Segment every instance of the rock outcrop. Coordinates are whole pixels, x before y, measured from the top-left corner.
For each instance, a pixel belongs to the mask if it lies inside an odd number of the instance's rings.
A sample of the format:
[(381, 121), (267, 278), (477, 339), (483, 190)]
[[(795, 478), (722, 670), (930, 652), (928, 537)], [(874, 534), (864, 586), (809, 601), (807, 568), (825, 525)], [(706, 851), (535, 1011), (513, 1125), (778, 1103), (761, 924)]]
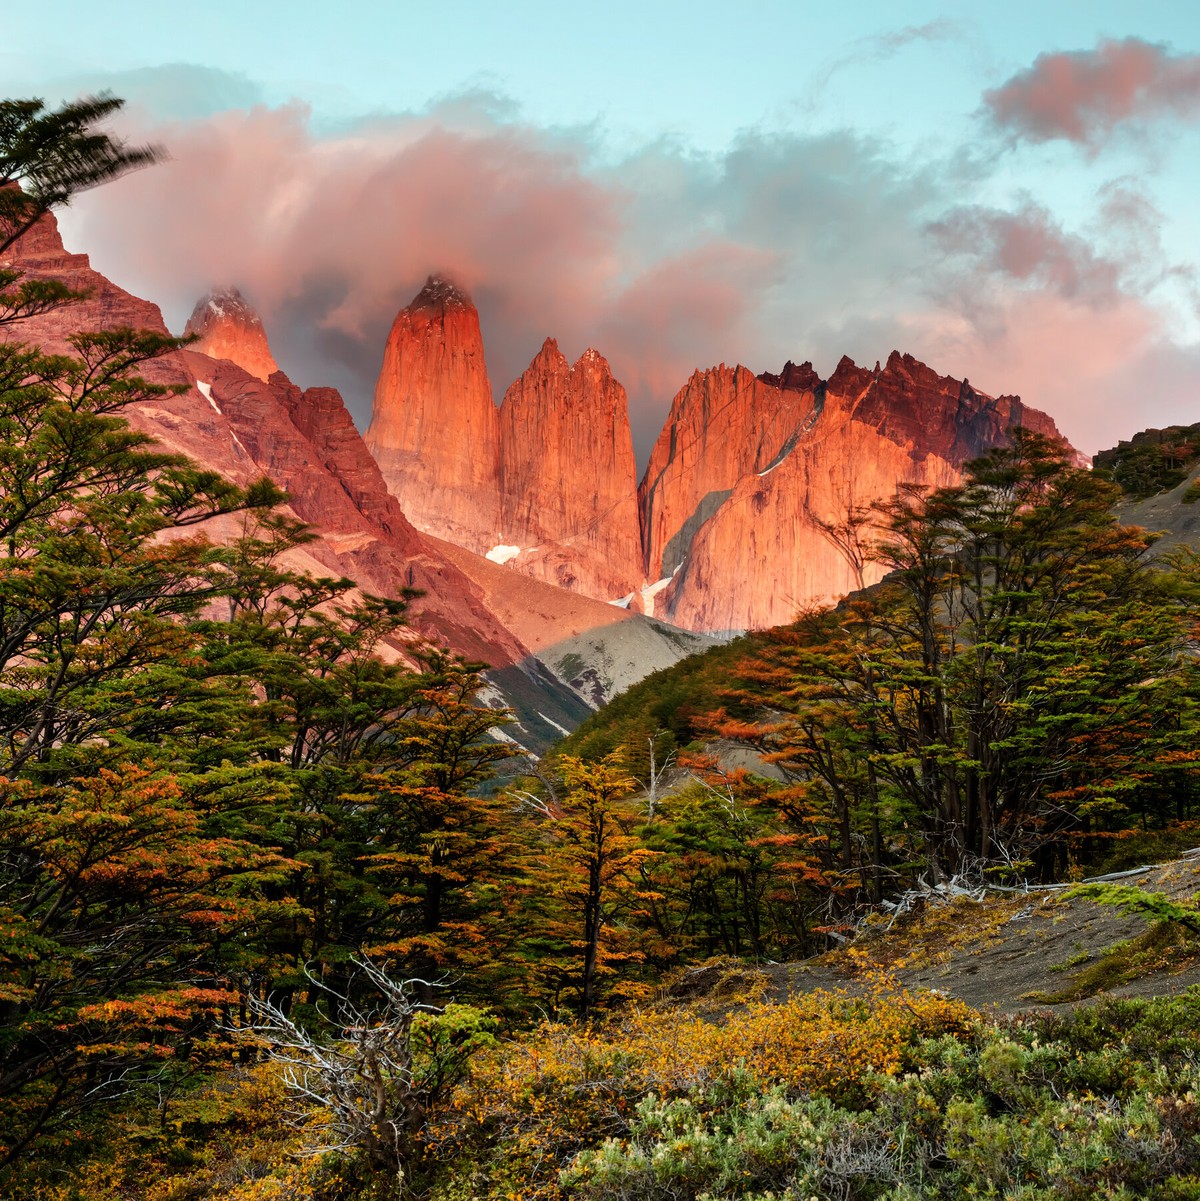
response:
[(896, 351), (869, 370), (844, 357), (827, 382), (807, 362), (757, 376), (741, 365), (697, 371), (675, 398), (636, 494), (626, 396), (602, 356), (590, 349), (572, 366), (551, 338), (507, 392), (498, 413), (491, 404), (477, 314), (465, 293), (433, 279), (397, 319), (388, 342), (369, 438), (391, 491), (418, 527), (515, 570), (600, 599), (617, 601), (695, 631), (730, 631), (786, 622), (804, 605), (831, 601), (875, 576), (835, 534), (848, 516), (910, 483), (933, 487), (957, 482), (963, 463), (1004, 442), (1017, 425), (1057, 438), (1055, 423), (1014, 396), (993, 397)]
[(411, 522), (420, 530), (482, 554), (497, 544), (499, 531), (499, 422), (487, 374), (477, 311), (467, 294), (447, 281), (431, 277), (412, 302), (398, 314), (388, 336), (366, 442), (389, 487)]
[(992, 397), (973, 388), (968, 381), (941, 376), (912, 356), (893, 350), (884, 367), (871, 371), (857, 366), (844, 356), (826, 385), (826, 391), (852, 407), (855, 418), (878, 429), (882, 435), (910, 450), (914, 457), (933, 454), (960, 465), (1005, 442), (1013, 428), (1019, 425), (1046, 436), (1062, 438), (1053, 421), (1045, 414), (1024, 404), (1018, 396)]
[(721, 365), (703, 372), (697, 371), (675, 397), (664, 428), (653, 449), (638, 493), (648, 580), (660, 581), (671, 576), (681, 565), (697, 532), (730, 498), (738, 481), (769, 472), (786, 456), (815, 417), (817, 401), (814, 391), (778, 387), (759, 379), (745, 368)]
[(270, 349), (265, 329), (259, 315), (234, 286), (213, 290), (197, 303), (185, 327), (184, 335), (196, 335), (198, 339), (191, 348), (211, 358), (229, 360), (265, 383), (279, 369)]
[(956, 483), (965, 462), (1006, 441), (1015, 425), (1060, 438), (1052, 420), (1013, 397), (991, 397), (952, 377), (942, 377), (910, 356), (893, 352), (884, 367), (864, 370), (845, 357), (826, 383), (806, 364), (755, 377), (743, 368), (720, 367), (694, 376), (674, 400), (667, 423), (655, 447), (639, 491), (648, 572), (647, 611), (688, 629), (713, 631), (757, 628), (787, 622), (804, 605), (829, 602), (883, 574), (839, 535), (853, 512), (894, 494), (901, 484), (935, 487)]
[(636, 500), (636, 470), (625, 390), (614, 378), (604, 357), (589, 348), (572, 367), (553, 339), (548, 339), (530, 365), (507, 392), (500, 410), (501, 448), (501, 542), (493, 556), (511, 560), (516, 568), (563, 587), (598, 598), (621, 598), (640, 589), (642, 581), (641, 548)]
[[(167, 445), (244, 484), (265, 471), (291, 492), (293, 510), (321, 534), (305, 552), (310, 559), (388, 595), (416, 587), (427, 593), (414, 607), (414, 624), (467, 655), (512, 664), (562, 634), (547, 617), (560, 593), (535, 593), (546, 581), (578, 592), (585, 616), (571, 619), (569, 639), (584, 637), (583, 627), (629, 617), (594, 600), (619, 600), (697, 632), (739, 630), (788, 621), (802, 605), (832, 600), (878, 574), (837, 533), (849, 515), (909, 483), (933, 487), (957, 481), (964, 463), (1007, 439), (1017, 424), (1056, 437), (1055, 423), (1014, 396), (991, 396), (896, 351), (871, 370), (844, 358), (826, 382), (806, 363), (763, 375), (724, 365), (695, 373), (675, 398), (640, 485), (636, 490), (626, 399), (603, 357), (589, 349), (573, 366), (549, 339), (497, 409), (491, 397), (477, 312), (465, 292), (432, 277), (390, 330), (367, 441), (360, 437), (335, 390), (297, 388), (278, 370), (261, 379), (235, 362), (189, 351), (169, 354), (147, 365), (147, 376), (187, 390), (137, 407), (130, 420)], [(92, 291), (89, 300), (18, 326), (20, 335), (61, 351), (73, 329), (130, 325), (165, 331), (159, 311), (92, 272), (85, 256), (65, 253), (52, 220), (27, 234), (11, 255), (25, 269)], [(505, 580), (542, 615), (518, 637)], [(479, 559), (448, 551), (447, 542), (494, 561), (467, 571)]]

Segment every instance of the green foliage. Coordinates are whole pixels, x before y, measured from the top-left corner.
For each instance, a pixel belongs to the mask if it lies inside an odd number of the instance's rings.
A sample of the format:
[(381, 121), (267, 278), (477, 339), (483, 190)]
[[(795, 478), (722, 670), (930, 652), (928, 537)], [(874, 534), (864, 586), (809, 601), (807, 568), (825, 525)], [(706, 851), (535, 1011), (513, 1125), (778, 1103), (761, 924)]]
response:
[(660, 744), (664, 755), (674, 746), (685, 747), (707, 729), (702, 719), (711, 711), (715, 700), (728, 690), (735, 665), (748, 655), (757, 644), (760, 636), (750, 634), (690, 657), (648, 676), (612, 700), (560, 743), (555, 752), (595, 762), (619, 750), (632, 775), (644, 779), (648, 766), (647, 740), (663, 731), (670, 735), (667, 743)]
[(811, 892), (808, 867), (798, 855), (802, 838), (790, 829), (766, 780), (743, 773), (728, 775), (711, 770), (665, 797), (640, 832), (646, 846), (657, 854), (643, 866), (647, 918), (666, 947), (685, 960), (705, 960), (718, 955), (762, 958), (804, 955), (811, 947), (804, 906), (796, 903)]
[(890, 882), (924, 865), (934, 876), (976, 871), (1053, 880), (1073, 853), (1098, 850), (1098, 836), (1127, 827), (1135, 813), (1157, 820), (1190, 816), (1195, 677), (1185, 656), (1195, 567), (1179, 560), (1173, 574), (1150, 567), (1142, 533), (1117, 526), (1110, 512), (1113, 486), (1068, 464), (1057, 446), (1018, 430), (1014, 444), (969, 465), (964, 485), (925, 494), (910, 490), (880, 508), (887, 527), (876, 555), (892, 572), (881, 586), (768, 635), (763, 653), (743, 666), (743, 707), (755, 697), (772, 718), (753, 724), (730, 712), (716, 731), (755, 744), (789, 775), (791, 789), (781, 794), (796, 831), (821, 830), (824, 842), (812, 841), (813, 855), (832, 887), (881, 899)]
[(1155, 920), (1179, 923), (1193, 934), (1200, 934), (1200, 910), (1193, 904), (1185, 904), (1174, 900), (1161, 893), (1148, 891), (1137, 886), (1105, 882), (1095, 882), (1078, 885), (1068, 892), (1068, 896), (1086, 898), (1095, 902)]
[(81, 98), (49, 112), (41, 100), (0, 100), (0, 253), (54, 207), (67, 204), (80, 192), (110, 181), (134, 169), (157, 161), (161, 153), (150, 147), (132, 148), (94, 128), (122, 108), (124, 101), (105, 95)]
[(1200, 1114), (1195, 1098), (1195, 991), (1178, 1000), (1098, 1006), (1072, 1017), (982, 1027), (977, 1042), (944, 1035), (910, 1047), (907, 1071), (884, 1079), (882, 1095), (868, 1108), (839, 1106), (823, 1095), (808, 1096), (780, 1088), (763, 1090), (751, 1075), (673, 1099), (650, 1094), (637, 1105), (626, 1134), (579, 1152), (559, 1177), (564, 1193), (581, 1198), (741, 1198), (747, 1201), (796, 1201), (813, 1196), (902, 1199), (995, 1196), (1045, 1199), (1194, 1196)]
[(541, 795), (527, 791), (519, 796), (532, 824), (526, 829), (521, 854), (523, 883), (516, 924), (521, 933), (517, 954), (525, 964), (527, 994), (556, 1008), (572, 1004), (585, 1018), (605, 996), (627, 996), (644, 990), (629, 987), (620, 970), (645, 959), (633, 923), (648, 898), (643, 869), (654, 855), (637, 836), (638, 814), (626, 799), (633, 784), (615, 755), (593, 765), (565, 755), (557, 763), (560, 776)]
[(1125, 494), (1140, 499), (1174, 488), (1182, 482), (1200, 455), (1200, 425), (1170, 427), (1161, 431), (1153, 431), (1096, 456), (1096, 467), (1114, 480)]
[[(350, 599), (350, 580), (312, 578), (279, 565), (309, 535), (300, 524), (266, 510), (284, 498), (268, 478), (243, 489), (159, 448), (124, 420), (125, 408), (181, 390), (146, 382), (141, 369), (183, 342), (152, 332), (112, 329), (71, 335), (69, 355), (48, 355), (11, 338), (0, 345), (0, 832), (0, 1172), (16, 1171), (45, 1147), (66, 1145), (102, 1108), (153, 1084), (165, 1098), (203, 1066), (235, 1056), (222, 1029), (263, 988), (311, 1013), (313, 997), (298, 989), (307, 962), (336, 983), (348, 959), (373, 939), (406, 949), (413, 964), (440, 967), (468, 960), (483, 934), (461, 918), (484, 858), (468, 794), (509, 751), (486, 734), (503, 716), (474, 705), (478, 669), (401, 633), (407, 597)], [(53, 206), (155, 158), (92, 129), (120, 105), (101, 97), (47, 113), (39, 101), (0, 103), (0, 250)], [(76, 298), (65, 288), (26, 281), (13, 270), (0, 272), (0, 322), (8, 325)], [(482, 1028), (457, 1012), (423, 1028), (421, 1047), (443, 1068), (478, 1044)], [(203, 534), (207, 521), (244, 511), (244, 537), (214, 547)]]
[(878, 1189), (899, 1179), (894, 1154), (882, 1119), (856, 1120), (823, 1097), (802, 1103), (790, 1099), (785, 1089), (773, 1088), (764, 1094), (752, 1078), (736, 1082), (741, 1087), (716, 1089), (696, 1097), (663, 1101), (652, 1094), (638, 1105), (628, 1139), (606, 1141), (598, 1149), (581, 1153), (559, 1178), (563, 1190), (573, 1197), (622, 1201), (673, 1201), (681, 1197), (765, 1198), (828, 1195), (850, 1188), (853, 1196), (880, 1196)]

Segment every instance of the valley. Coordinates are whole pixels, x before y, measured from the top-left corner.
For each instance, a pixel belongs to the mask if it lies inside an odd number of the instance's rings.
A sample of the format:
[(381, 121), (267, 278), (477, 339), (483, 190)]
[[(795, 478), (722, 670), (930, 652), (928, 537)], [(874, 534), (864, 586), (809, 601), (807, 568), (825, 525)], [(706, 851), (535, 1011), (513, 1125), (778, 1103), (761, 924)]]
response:
[(909, 1201), (1200, 1198), (1200, 872), (1199, 425), (1146, 430), (1089, 460), (1018, 395), (989, 393), (897, 350), (868, 369), (843, 356), (828, 377), (789, 359), (778, 374), (723, 362), (686, 371), (639, 471), (628, 392), (598, 348), (567, 356), (552, 333), (502, 393), (488, 371), (482, 318), (467, 288), (440, 266), (393, 318), (367, 423), (337, 388), (294, 383), (250, 294), (218, 279), (175, 337), (160, 310), (66, 247), (55, 214), (80, 194), (161, 159), (102, 130), (123, 103), (101, 95), (50, 109), (41, 101), (0, 101), (0, 1136), (0, 1194), (40, 1201)]

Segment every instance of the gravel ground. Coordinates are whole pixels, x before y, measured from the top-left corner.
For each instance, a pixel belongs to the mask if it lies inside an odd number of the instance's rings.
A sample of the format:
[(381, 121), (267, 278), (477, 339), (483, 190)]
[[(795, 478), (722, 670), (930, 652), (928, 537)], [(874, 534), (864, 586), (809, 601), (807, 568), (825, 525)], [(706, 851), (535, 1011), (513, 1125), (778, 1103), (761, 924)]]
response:
[[(908, 987), (936, 989), (962, 999), (974, 1007), (1009, 1012), (1032, 1008), (1057, 1008), (1038, 999), (1039, 994), (1058, 994), (1108, 950), (1147, 931), (1148, 921), (1081, 898), (1064, 898), (1059, 891), (1034, 891), (1016, 896), (1006, 893), (978, 904), (960, 900), (950, 911), (927, 910), (928, 918), (949, 932), (940, 942), (921, 941), (921, 917), (911, 919), (896, 936), (907, 943), (915, 933), (918, 948), (892, 967), (897, 978)], [(843, 951), (813, 960), (766, 966), (770, 995), (781, 1000), (791, 993), (828, 989), (856, 990), (853, 972)], [(1187, 954), (1132, 981), (1110, 987), (1107, 996), (1147, 996), (1170, 994), (1200, 982), (1200, 958)], [(1174, 861), (1120, 881), (1185, 900), (1200, 892), (1200, 857)], [(859, 942), (872, 957), (889, 946), (888, 935), (877, 934)]]

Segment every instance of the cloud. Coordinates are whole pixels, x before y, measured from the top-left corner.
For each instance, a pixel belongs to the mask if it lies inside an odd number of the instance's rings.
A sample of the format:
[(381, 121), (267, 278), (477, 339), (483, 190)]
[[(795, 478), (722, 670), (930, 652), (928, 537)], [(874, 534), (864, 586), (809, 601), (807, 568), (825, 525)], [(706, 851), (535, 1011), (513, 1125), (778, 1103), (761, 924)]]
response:
[(588, 131), (546, 131), (513, 122), (503, 108), (459, 98), (430, 112), (375, 119), (329, 136), (315, 135), (305, 107), (256, 108), (134, 131), (168, 146), (170, 162), (81, 199), (63, 227), (121, 284), (158, 301), (177, 328), (198, 296), (216, 283), (235, 283), (260, 306), (279, 359), (302, 381), (326, 381), (331, 373), (363, 420), (390, 320), (433, 270), (446, 272), (472, 290), (482, 315), (493, 387), (498, 397), (551, 333), (572, 354), (595, 342), (630, 388), (642, 427), (650, 429), (693, 367), (737, 359), (774, 368), (805, 339), (806, 326), (836, 298), (850, 308), (872, 297), (880, 272), (909, 273), (922, 258), (920, 229), (936, 173), (891, 164), (881, 145), (843, 133), (813, 137), (744, 135), (723, 155), (700, 156), (672, 143), (651, 144), (618, 163), (602, 163)]
[(1016, 137), (1037, 143), (1061, 138), (1094, 149), (1123, 124), (1170, 115), (1187, 119), (1200, 115), (1200, 55), (1173, 55), (1165, 46), (1130, 37), (1122, 40), (1104, 40), (1093, 50), (1039, 54), (1033, 65), (984, 95), (984, 103), (995, 125)]
[(957, 39), (964, 36), (964, 25), (959, 21), (946, 17), (939, 17), (919, 25), (911, 25), (863, 38), (857, 44), (869, 55), (878, 58), (888, 57), (915, 43), (934, 42)]
[(1188, 284), (1187, 269), (1167, 263), (1156, 240), (1157, 213), (1132, 180), (1115, 184), (1098, 199), (1097, 230), (1065, 230), (1048, 210), (1027, 199), (1009, 208), (964, 205), (961, 200), (989, 182), (987, 160), (971, 155), (905, 159), (888, 143), (844, 131), (818, 134), (746, 132), (721, 153), (699, 153), (670, 138), (649, 143), (616, 161), (592, 129), (542, 129), (523, 122), (507, 103), (489, 93), (453, 97), (427, 111), (381, 117), (319, 134), (304, 106), (254, 107), (122, 132), (166, 144), (171, 161), (80, 198), (63, 220), (69, 246), (90, 251), (95, 265), (129, 289), (160, 303), (172, 327), (179, 330), (198, 296), (215, 284), (234, 283), (260, 308), (277, 358), (299, 384), (336, 384), (364, 426), (389, 324), (431, 272), (445, 272), (470, 289), (480, 310), (490, 375), (497, 400), (551, 334), (570, 358), (593, 344), (629, 390), (636, 445), (644, 458), (673, 396), (695, 368), (738, 361), (759, 372), (808, 358), (826, 375), (843, 353), (870, 364), (896, 347), (992, 392), (1016, 392), (1059, 415), (1086, 451), (1133, 431), (1128, 409), (1101, 384), (1105, 373), (1171, 346), (1155, 288)]
[(1080, 237), (1066, 234), (1044, 207), (1030, 204), (1014, 212), (978, 207), (959, 207), (928, 227), (948, 254), (973, 256), (978, 267), (1025, 285), (1036, 285), (1069, 300), (1078, 300), (1094, 308), (1111, 307), (1121, 295), (1119, 263), (1100, 255), (1093, 246)]
[(809, 87), (810, 104), (823, 92), (835, 75), (845, 70), (886, 61), (914, 45), (960, 40), (968, 36), (963, 22), (947, 17), (939, 17), (919, 25), (910, 25), (865, 36), (852, 42), (848, 51), (831, 62), (818, 73)]
[(1011, 211), (978, 206), (958, 206), (930, 226), (930, 233), (946, 257), (933, 258), (926, 288), (931, 302), (910, 321), (910, 343), (943, 372), (969, 377), (986, 391), (1014, 393), (1053, 416), (1068, 439), (1090, 454), (1152, 423), (1177, 420), (1194, 406), (1200, 371), (1200, 346), (1181, 345), (1172, 339), (1171, 321), (1160, 294), (1163, 284), (1190, 273), (1169, 263), (1157, 238), (1157, 211), (1128, 180), (1102, 189), (1092, 238), (1067, 232), (1046, 208), (1028, 201)]
[(151, 113), (156, 120), (184, 120), (199, 119), (228, 109), (247, 108), (263, 102), (264, 96), (260, 86), (243, 73), (188, 62), (176, 62), (162, 65), (121, 70), (83, 72), (39, 82), (35, 90), (38, 95), (47, 97), (52, 105), (85, 94), (110, 92), (125, 99), (129, 109), (148, 118)]

